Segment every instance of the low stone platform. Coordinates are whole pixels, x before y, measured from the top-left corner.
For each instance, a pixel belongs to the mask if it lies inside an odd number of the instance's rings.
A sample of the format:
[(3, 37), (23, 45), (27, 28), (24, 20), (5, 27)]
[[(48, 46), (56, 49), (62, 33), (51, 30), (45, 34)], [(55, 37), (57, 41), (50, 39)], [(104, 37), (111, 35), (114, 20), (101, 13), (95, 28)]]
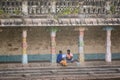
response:
[[(59, 64), (53, 64), (49, 62), (32, 62), (34, 63), (29, 63), (24, 65), (21, 63), (0, 63), (0, 69), (13, 68), (20, 68), (33, 67), (42, 67), (40, 68), (45, 67), (43, 68), (47, 67), (45, 68), (54, 67), (64, 67)], [(112, 66), (110, 67), (115, 66), (120, 66), (120, 61), (114, 61), (110, 63), (106, 63), (105, 61), (87, 61), (83, 63), (77, 63), (79, 62), (75, 63), (67, 63), (69, 64), (65, 67), (96, 67), (99, 66), (97, 67), (104, 66)]]

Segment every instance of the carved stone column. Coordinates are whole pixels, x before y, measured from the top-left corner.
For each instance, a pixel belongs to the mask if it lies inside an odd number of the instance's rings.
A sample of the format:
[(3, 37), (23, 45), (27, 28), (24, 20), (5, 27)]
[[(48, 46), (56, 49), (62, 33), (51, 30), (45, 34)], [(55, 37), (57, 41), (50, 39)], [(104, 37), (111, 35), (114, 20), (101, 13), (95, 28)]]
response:
[(56, 39), (56, 34), (57, 30), (55, 28), (51, 28), (51, 56), (52, 54), (51, 59), (52, 57), (51, 61), (52, 63), (56, 63), (56, 42), (55, 37)]
[(22, 59), (22, 64), (27, 64), (28, 62), (27, 49), (27, 39), (26, 41), (27, 35), (27, 30), (23, 30), (22, 36), (23, 36), (22, 49), (23, 54)]
[(86, 28), (82, 27), (80, 28), (79, 29), (79, 42), (78, 46), (79, 50), (78, 49), (79, 56), (79, 60), (81, 63), (84, 62), (85, 58), (84, 60), (84, 33), (85, 29)]
[(106, 32), (106, 37), (107, 35), (106, 42), (106, 50), (105, 61), (107, 62), (111, 62), (112, 58), (111, 57), (111, 31), (114, 29), (111, 27), (107, 27), (105, 28)]

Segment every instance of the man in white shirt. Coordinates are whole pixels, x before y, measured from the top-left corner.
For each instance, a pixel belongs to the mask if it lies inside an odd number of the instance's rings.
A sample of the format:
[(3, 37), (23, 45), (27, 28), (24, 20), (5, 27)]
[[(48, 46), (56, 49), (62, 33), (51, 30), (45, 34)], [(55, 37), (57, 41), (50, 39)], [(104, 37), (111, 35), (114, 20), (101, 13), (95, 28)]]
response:
[(67, 62), (73, 62), (73, 55), (68, 48), (67, 52), (66, 57)]

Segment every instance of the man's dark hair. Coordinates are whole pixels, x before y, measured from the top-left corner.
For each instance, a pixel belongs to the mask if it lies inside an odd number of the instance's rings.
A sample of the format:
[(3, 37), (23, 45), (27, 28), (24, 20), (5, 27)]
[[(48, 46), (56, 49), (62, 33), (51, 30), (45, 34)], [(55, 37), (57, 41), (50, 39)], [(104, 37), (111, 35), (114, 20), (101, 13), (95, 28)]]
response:
[(59, 52), (60, 53), (62, 53), (61, 49)]
[(70, 53), (70, 50), (68, 48), (67, 52)]

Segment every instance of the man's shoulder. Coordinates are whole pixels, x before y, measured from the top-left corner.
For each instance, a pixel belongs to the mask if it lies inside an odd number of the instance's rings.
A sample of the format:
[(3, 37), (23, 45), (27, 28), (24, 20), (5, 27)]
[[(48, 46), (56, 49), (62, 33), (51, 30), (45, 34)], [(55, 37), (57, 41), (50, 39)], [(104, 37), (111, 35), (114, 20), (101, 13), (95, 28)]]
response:
[(58, 56), (59, 56), (63, 54), (58, 54)]
[(72, 52), (71, 54), (70, 52), (70, 56), (73, 56)]

